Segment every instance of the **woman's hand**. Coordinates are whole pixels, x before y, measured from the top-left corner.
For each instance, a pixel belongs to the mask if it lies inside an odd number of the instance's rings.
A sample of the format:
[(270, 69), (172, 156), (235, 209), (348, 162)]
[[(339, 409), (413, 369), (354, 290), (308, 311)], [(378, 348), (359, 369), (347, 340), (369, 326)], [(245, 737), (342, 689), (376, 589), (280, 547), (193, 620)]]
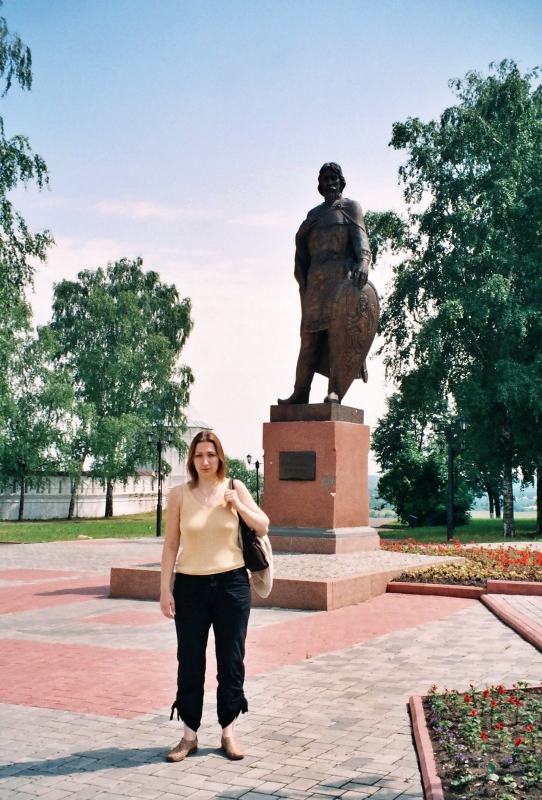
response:
[(160, 596), (160, 609), (164, 616), (173, 620), (175, 616), (175, 604), (173, 596), (171, 590), (167, 589), (162, 589)]
[(172, 619), (175, 615), (175, 605), (171, 589), (175, 562), (178, 553), (180, 541), (180, 515), (182, 506), (183, 490), (181, 486), (176, 486), (171, 489), (169, 497), (166, 514), (166, 533), (163, 546), (161, 569), (161, 582), (160, 605), (161, 612), (168, 618)]
[(235, 479), (235, 489), (226, 489), (224, 493), (224, 499), (228, 503), (241, 515), (248, 526), (254, 529), (257, 535), (262, 536), (268, 534), (269, 520), (263, 511), (259, 508), (246, 486), (240, 480)]
[(231, 504), (234, 509), (239, 512), (243, 509), (243, 505), (240, 499), (236, 490), (227, 488), (224, 493), (224, 498), (225, 502)]

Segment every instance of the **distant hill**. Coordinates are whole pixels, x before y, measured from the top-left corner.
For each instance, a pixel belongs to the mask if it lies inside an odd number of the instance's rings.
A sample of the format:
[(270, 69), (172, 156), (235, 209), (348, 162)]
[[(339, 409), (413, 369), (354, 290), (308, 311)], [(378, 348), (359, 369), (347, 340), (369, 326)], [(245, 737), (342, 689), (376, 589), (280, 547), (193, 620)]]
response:
[(369, 503), (370, 509), (383, 511), (386, 510), (392, 510), (390, 506), (377, 497), (377, 487), (380, 475), (369, 475), (368, 478)]

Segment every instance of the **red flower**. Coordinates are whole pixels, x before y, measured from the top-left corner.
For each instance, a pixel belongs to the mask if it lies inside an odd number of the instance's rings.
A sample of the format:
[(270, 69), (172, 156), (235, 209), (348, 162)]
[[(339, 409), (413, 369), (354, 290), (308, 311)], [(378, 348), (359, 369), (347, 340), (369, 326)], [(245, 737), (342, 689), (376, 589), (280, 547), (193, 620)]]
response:
[(530, 733), (533, 731), (533, 724), (528, 724), (526, 727), (526, 731)]
[(523, 741), (524, 740), (520, 737), (518, 737), (514, 742), (514, 744), (516, 747), (520, 745)]
[(472, 709), (470, 713), (470, 716), (474, 717), (478, 716), (478, 712), (474, 709)]
[(496, 700), (492, 700), (491, 703), (491, 707), (493, 708), (497, 706), (498, 705)]
[(484, 742), (488, 740), (488, 736), (487, 732), (483, 731), (482, 731), (480, 735), (481, 735), (481, 738)]
[(472, 702), (472, 698), (471, 697), (468, 693), (464, 695), (463, 701), (466, 703), (470, 703)]
[(503, 729), (505, 727), (505, 723), (503, 722), (499, 723), (496, 723), (494, 727), (495, 727), (495, 729), (499, 731)]
[[(505, 689), (502, 685), (499, 685), (497, 688), (499, 694), (507, 694), (506, 690)], [(542, 692), (542, 689), (541, 690)]]
[(488, 689), (485, 689), (483, 693), (483, 697), (487, 699), (488, 697), (489, 699), (490, 694)]

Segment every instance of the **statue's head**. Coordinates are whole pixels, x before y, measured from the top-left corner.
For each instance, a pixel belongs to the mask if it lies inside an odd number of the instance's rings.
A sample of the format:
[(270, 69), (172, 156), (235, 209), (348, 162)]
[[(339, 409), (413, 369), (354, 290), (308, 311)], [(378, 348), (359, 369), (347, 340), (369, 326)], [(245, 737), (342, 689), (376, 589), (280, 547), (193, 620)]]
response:
[(327, 162), (320, 168), (318, 179), (318, 190), (321, 195), (325, 197), (326, 201), (331, 202), (340, 196), (346, 184), (342, 170), (339, 164), (332, 162)]

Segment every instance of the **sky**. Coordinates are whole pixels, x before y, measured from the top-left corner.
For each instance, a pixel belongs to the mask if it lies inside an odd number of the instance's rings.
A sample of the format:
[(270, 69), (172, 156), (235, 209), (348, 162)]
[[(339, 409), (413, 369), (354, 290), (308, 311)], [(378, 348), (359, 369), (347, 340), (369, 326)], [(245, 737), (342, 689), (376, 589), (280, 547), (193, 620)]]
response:
[[(360, 202), (364, 210), (404, 209), (397, 171), (405, 156), (388, 147), (393, 123), (416, 116), (428, 122), (455, 101), (447, 82), (473, 69), (487, 73), (490, 63), (513, 57), (524, 71), (542, 63), (542, 4), (537, 0), (388, 0), (368, 3), (363, 0), (152, 0), (5, 0), (1, 13), (32, 51), (34, 79), (31, 93), (14, 86), (0, 104), (7, 135), (24, 134), (50, 168), (50, 188), (40, 193), (34, 186), (14, 191), (12, 200), (33, 231), (50, 229), (56, 239), (47, 264), (38, 268), (31, 300), (36, 325), (48, 322), (54, 283), (119, 259), (141, 256), (145, 265), (192, 300), (194, 327), (181, 358), (196, 375), (190, 400), (204, 420), (217, 431), (229, 456), (262, 458), (262, 423), (269, 420), (269, 406), (292, 392), (299, 341), (300, 305), (293, 270), (295, 232), (310, 209), (322, 201), (315, 188), (320, 165), (329, 160), (340, 162), (347, 181), (345, 195)], [(366, 422), (373, 427), (386, 410), (386, 397), (394, 388), (385, 384), (380, 358), (370, 358), (368, 385), (356, 380), (343, 403), (364, 409)], [(373, 269), (371, 279), (383, 297), (393, 272), (386, 258)], [(310, 401), (319, 403), (326, 394), (326, 380), (316, 375)]]

